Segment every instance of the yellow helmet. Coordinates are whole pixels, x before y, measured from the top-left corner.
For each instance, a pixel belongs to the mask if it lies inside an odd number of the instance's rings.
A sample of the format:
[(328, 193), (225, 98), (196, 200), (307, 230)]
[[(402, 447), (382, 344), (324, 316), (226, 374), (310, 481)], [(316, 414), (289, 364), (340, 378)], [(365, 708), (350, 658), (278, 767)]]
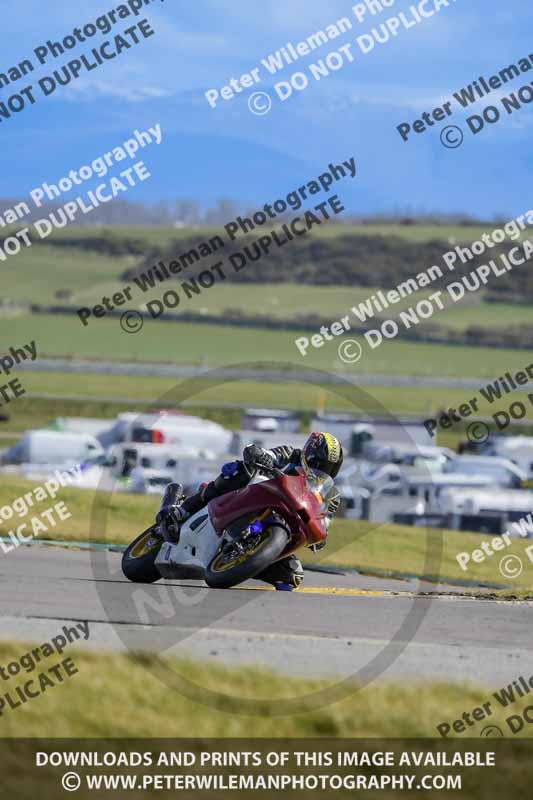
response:
[(327, 474), (334, 478), (336, 477), (343, 463), (343, 448), (338, 438), (326, 432), (313, 432), (308, 438), (302, 450), (302, 464), (306, 470), (318, 470)]

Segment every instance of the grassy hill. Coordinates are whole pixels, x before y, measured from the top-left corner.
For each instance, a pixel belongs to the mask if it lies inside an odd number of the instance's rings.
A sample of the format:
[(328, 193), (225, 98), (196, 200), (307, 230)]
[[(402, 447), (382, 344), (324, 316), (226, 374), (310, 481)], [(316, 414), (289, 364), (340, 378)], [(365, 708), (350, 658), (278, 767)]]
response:
[[(180, 311), (201, 315), (225, 316), (238, 314), (293, 322), (300, 319), (307, 330), (315, 330), (312, 319), (330, 321), (350, 313), (350, 308), (381, 289), (391, 289), (408, 276), (439, 262), (445, 249), (460, 242), (468, 243), (480, 237), (483, 227), (420, 225), (384, 225), (336, 226), (332, 225), (288, 248), (279, 249), (268, 258), (236, 274), (227, 270), (230, 278), (245, 282), (218, 282), (212, 289), (181, 303)], [(213, 228), (190, 229), (186, 228), (117, 226), (96, 228), (71, 227), (57, 231), (44, 242), (38, 242), (3, 263), (3, 303), (12, 301), (23, 307), (33, 303), (48, 305), (91, 306), (124, 287), (138, 268), (179, 253), (195, 239), (206, 239), (220, 230)], [(486, 302), (487, 293), (485, 289), (444, 310), (419, 328), (427, 330), (429, 324), (456, 335), (475, 328), (498, 331), (506, 338), (510, 330), (532, 325), (531, 305), (516, 304), (512, 295), (502, 294), (497, 304)], [(169, 282), (145, 294), (135, 290), (131, 308), (160, 296), (167, 289), (178, 288), (178, 282)], [(499, 280), (489, 291), (505, 288), (510, 291), (516, 282), (516, 296), (525, 293), (518, 271), (505, 277), (506, 287)], [(381, 315), (385, 319), (425, 297), (431, 292), (423, 290), (407, 298)], [(8, 318), (23, 311), (4, 307), (0, 314)], [(194, 267), (181, 274), (183, 280), (193, 276)], [(352, 314), (351, 324), (359, 324)], [(221, 256), (228, 256), (227, 247)]]
[[(23, 248), (18, 255), (7, 259), (3, 264), (3, 296), (35, 302), (49, 298), (59, 289), (66, 288), (75, 293), (115, 281), (122, 283), (120, 276), (135, 264), (160, 258), (166, 253), (178, 252), (192, 240), (205, 240), (221, 232), (228, 243), (222, 227), (175, 228), (168, 226), (138, 226), (84, 227), (70, 226), (56, 231), (44, 241), (36, 240), (31, 248)], [(276, 281), (291, 283), (291, 273), (276, 272), (275, 263), (283, 264), (289, 253), (291, 266), (296, 266), (301, 260), (298, 253), (322, 276), (317, 280), (312, 278), (308, 281), (326, 286), (345, 282), (335, 266), (339, 258), (346, 259), (351, 271), (354, 259), (359, 266), (347, 282), (352, 285), (392, 287), (395, 277), (400, 281), (411, 265), (415, 273), (440, 259), (443, 252), (460, 243), (469, 244), (494, 226), (404, 225), (328, 225), (288, 247), (275, 250), (271, 259)], [(263, 263), (234, 277), (240, 280), (262, 281), (259, 274)], [(369, 282), (366, 273), (369, 261), (376, 258), (375, 275), (388, 275), (388, 280)], [(259, 228), (253, 234), (260, 236), (268, 230)], [(395, 270), (391, 270), (393, 259), (399, 259)], [(48, 282), (39, 278), (42, 273), (47, 273)], [(9, 235), (9, 229), (4, 229), (1, 238)], [(37, 283), (25, 280), (30, 275)], [(32, 282), (37, 290), (32, 292)], [(335, 272), (338, 280), (332, 279)]]

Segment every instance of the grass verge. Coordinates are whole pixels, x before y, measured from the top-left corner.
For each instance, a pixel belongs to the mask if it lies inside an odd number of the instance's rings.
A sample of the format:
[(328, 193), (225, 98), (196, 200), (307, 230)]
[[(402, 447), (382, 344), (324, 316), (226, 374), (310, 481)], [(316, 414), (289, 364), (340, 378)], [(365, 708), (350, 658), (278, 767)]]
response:
[[(53, 737), (203, 737), (249, 737), (251, 717), (233, 713), (229, 701), (211, 699), (208, 705), (200, 704), (169, 688), (157, 678), (157, 658), (146, 655), (106, 654), (68, 650), (79, 672), (16, 710), (5, 710), (0, 722), (0, 737), (42, 737), (53, 732)], [(338, 702), (290, 716), (279, 716), (280, 697), (301, 697), (327, 688), (332, 683), (320, 680), (297, 679), (259, 668), (228, 668), (208, 664), (168, 659), (168, 665), (182, 678), (198, 687), (222, 694), (252, 697), (261, 701), (261, 713), (253, 717), (253, 737), (437, 737), (436, 726), (444, 721), (453, 720), (489, 699), (490, 691), (480, 687), (445, 684), (375, 684), (352, 694)], [(1, 643), (0, 664), (5, 665), (19, 658), (32, 647), (27, 643)], [(20, 677), (3, 686), (3, 691), (12, 691), (27, 678)], [(51, 657), (39, 665), (39, 670), (48, 669), (55, 660)], [(525, 699), (513, 705), (512, 714), (528, 703)], [(471, 729), (470, 735), (478, 735), (482, 724)], [(498, 725), (496, 715), (490, 720)]]

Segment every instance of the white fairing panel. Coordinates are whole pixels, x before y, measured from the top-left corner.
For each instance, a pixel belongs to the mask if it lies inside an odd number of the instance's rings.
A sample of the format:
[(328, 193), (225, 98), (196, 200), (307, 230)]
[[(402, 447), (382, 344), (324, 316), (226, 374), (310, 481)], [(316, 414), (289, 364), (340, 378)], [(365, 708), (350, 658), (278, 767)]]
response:
[(220, 544), (220, 539), (213, 527), (205, 509), (197, 513), (184, 523), (181, 529), (179, 543), (163, 545), (156, 559), (156, 565), (164, 577), (203, 577), (207, 565), (213, 558)]

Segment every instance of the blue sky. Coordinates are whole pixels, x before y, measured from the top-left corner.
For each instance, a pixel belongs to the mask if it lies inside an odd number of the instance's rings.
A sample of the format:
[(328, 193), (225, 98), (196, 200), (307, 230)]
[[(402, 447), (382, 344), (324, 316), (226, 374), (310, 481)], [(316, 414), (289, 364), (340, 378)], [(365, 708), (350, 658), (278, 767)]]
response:
[[(162, 124), (163, 145), (145, 154), (153, 178), (128, 194), (128, 199), (148, 200), (192, 196), (207, 206), (223, 195), (260, 206), (311, 179), (331, 162), (355, 157), (359, 169), (357, 180), (343, 183), (340, 194), (347, 208), (358, 213), (389, 212), (466, 212), (480, 217), (521, 214), (531, 206), (527, 183), (533, 103), (474, 137), (466, 128), (464, 112), (455, 114), (449, 123), (465, 127), (465, 144), (455, 151), (443, 148), (439, 136), (442, 124), (404, 144), (395, 129), (400, 122), (411, 122), (451, 97), (453, 93), (480, 75), (489, 76), (532, 52), (530, 0), (514, 0), (506, 5), (494, 0), (461, 0), (365, 56), (354, 46), (355, 61), (281, 104), (272, 86), (296, 71), (308, 71), (308, 65), (411, 5), (414, 0), (398, 0), (387, 12), (359, 24), (351, 11), (353, 3), (338, 0), (262, 0), (197, 0), (190, 4), (154, 2), (137, 20), (146, 15), (157, 35), (45, 99), (0, 125), (3, 142), (3, 196), (23, 196), (42, 181), (51, 182), (124, 140), (133, 129)], [(73, 30), (121, 4), (96, 1), (78, 6), (58, 0), (6, 0), (3, 11), (10, 24), (2, 49), (1, 73), (28, 56), (47, 39), (61, 39)], [(207, 89), (218, 88), (260, 64), (262, 58), (289, 42), (296, 43), (345, 15), (353, 22), (353, 30), (270, 79), (262, 68), (260, 90), (271, 93), (274, 105), (265, 117), (251, 114), (246, 103), (254, 88), (212, 110), (203, 96)], [(122, 21), (111, 34), (94, 39), (0, 92), (1, 100), (132, 24), (131, 19)], [(533, 80), (533, 70), (504, 89), (505, 95)], [(498, 92), (469, 111), (476, 114), (486, 105), (499, 102)]]

